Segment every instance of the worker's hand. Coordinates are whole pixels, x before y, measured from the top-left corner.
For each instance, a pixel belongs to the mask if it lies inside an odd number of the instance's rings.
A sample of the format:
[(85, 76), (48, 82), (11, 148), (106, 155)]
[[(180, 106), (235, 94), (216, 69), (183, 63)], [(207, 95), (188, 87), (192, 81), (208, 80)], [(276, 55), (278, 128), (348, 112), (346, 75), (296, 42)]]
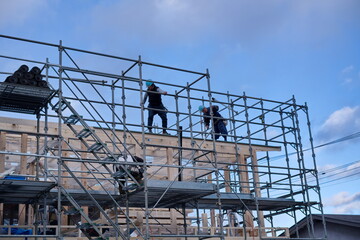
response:
[(209, 129), (209, 125), (205, 125), (205, 129), (208, 130)]
[(167, 91), (166, 91), (162, 94), (167, 95)]

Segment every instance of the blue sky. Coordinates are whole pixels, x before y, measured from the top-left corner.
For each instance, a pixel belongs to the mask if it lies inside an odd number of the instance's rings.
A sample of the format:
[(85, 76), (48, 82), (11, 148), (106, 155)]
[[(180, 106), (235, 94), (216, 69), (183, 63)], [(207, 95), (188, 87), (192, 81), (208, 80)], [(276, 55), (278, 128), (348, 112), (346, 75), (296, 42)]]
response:
[[(82, 49), (107, 53), (136, 59), (140, 54), (145, 61), (203, 72), (208, 68), (211, 75), (213, 90), (241, 94), (244, 90), (247, 95), (277, 100), (287, 100), (294, 94), (299, 104), (308, 103), (316, 146), (360, 131), (360, 2), (356, 0), (328, 0), (308, 1), (270, 0), (266, 1), (216, 0), (125, 0), (121, 1), (109, 0), (50, 0), (13, 0), (0, 2), (0, 34), (54, 43), (58, 43), (61, 39), (64, 45)], [(316, 151), (318, 166), (321, 171), (350, 163), (348, 171), (342, 174), (353, 174), (351, 177), (325, 185), (322, 190), (326, 213), (347, 213), (360, 214), (360, 197), (359, 185), (360, 167), (359, 140), (353, 139), (321, 148)], [(6, 52), (10, 46), (0, 45), (0, 52)]]

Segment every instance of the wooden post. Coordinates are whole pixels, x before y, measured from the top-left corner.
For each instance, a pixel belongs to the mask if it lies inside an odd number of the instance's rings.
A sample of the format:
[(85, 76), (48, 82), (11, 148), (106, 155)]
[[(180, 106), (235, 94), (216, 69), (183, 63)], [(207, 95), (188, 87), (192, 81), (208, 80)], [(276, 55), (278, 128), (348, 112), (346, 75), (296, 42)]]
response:
[[(174, 235), (175, 234), (177, 234), (177, 213), (175, 209), (170, 209), (170, 216), (171, 224), (170, 224), (173, 229), (175, 229)], [(169, 181), (173, 181), (175, 178), (177, 174), (177, 169), (175, 168), (168, 167), (167, 170), (167, 176)], [(167, 148), (166, 151), (167, 156), (167, 160), (166, 164), (169, 165), (173, 165), (173, 149), (171, 148)]]
[[(27, 153), (27, 151), (28, 143), (27, 145), (28, 135), (26, 134), (21, 134), (21, 153)], [(21, 156), (20, 159), (20, 174), (26, 174), (27, 157), (28, 156)]]
[[(84, 143), (81, 142), (81, 159), (83, 159), (83, 160), (87, 158), (87, 152), (83, 152), (83, 151), (87, 151), (87, 148)], [(82, 178), (83, 178), (87, 177), (87, 173), (86, 173), (82, 171), (87, 171), (87, 169), (85, 165), (84, 164), (86, 163), (79, 163), (81, 164), (80, 168), (82, 172), (81, 175)], [(88, 189), (87, 180), (87, 179), (81, 179), (81, 182), (83, 186), (87, 189)]]
[[(210, 211), (210, 217), (211, 227), (216, 227), (215, 212), (214, 208), (213, 210), (212, 208)], [(209, 181), (207, 182), (212, 183), (212, 175), (210, 175), (212, 174), (208, 175), (208, 179)]]
[[(255, 150), (253, 150), (252, 153), (253, 158), (252, 156), (253, 173), (253, 177), (255, 182), (255, 187), (254, 185), (255, 191), (255, 196), (257, 197), (261, 197), (260, 183), (260, 179), (257, 164), (257, 155)], [(262, 235), (263, 235), (265, 231), (264, 232), (265, 225), (264, 220), (264, 216), (262, 211), (258, 211), (258, 217), (260, 226), (263, 230)]]
[[(5, 151), (6, 149), (6, 133), (4, 132), (0, 132), (0, 151)], [(3, 173), (5, 170), (5, 154), (0, 154), (0, 173)], [(0, 225), (4, 224), (3, 223), (3, 203), (0, 203)]]
[[(168, 180), (173, 181), (175, 178), (177, 174), (177, 170), (176, 168), (168, 167), (167, 170)], [(174, 159), (173, 158), (173, 150), (172, 148), (168, 148), (166, 149), (167, 157), (167, 165), (171, 165), (175, 164), (173, 162)]]
[(29, 225), (33, 224), (34, 220), (34, 209), (32, 205), (30, 203), (28, 206), (28, 221), (27, 219), (28, 223), (27, 221), (28, 225)]
[(226, 182), (225, 183), (225, 188), (226, 192), (231, 192), (231, 187), (229, 186), (231, 182), (230, 181), (230, 174), (229, 165), (228, 167), (224, 167), (224, 177)]
[[(24, 204), (19, 204), (18, 209), (18, 221), (19, 225), (25, 225), (26, 213), (26, 205)], [(19, 152), (23, 153), (27, 153), (27, 151), (28, 143), (27, 145), (28, 135), (26, 134), (21, 134), (21, 147), (20, 145), (21, 151)], [(26, 174), (27, 156), (21, 156), (20, 159), (20, 174)]]
[(208, 224), (208, 218), (206, 213), (202, 213), (202, 217), (201, 215), (202, 219), (202, 226), (204, 229), (204, 230), (208, 228), (209, 227)]
[[(32, 224), (34, 221), (34, 210), (33, 205), (29, 204), (28, 211), (28, 224)], [(28, 171), (29, 175), (35, 175), (35, 161), (32, 161), (29, 166), (29, 170)], [(34, 179), (32, 178), (31, 178), (32, 180)]]
[[(0, 151), (5, 151), (6, 149), (6, 133), (4, 132), (0, 132)], [(5, 170), (5, 156), (6, 158), (5, 154), (0, 154), (0, 173), (3, 173)]]
[[(89, 210), (88, 206), (84, 206), (82, 207), (84, 214), (88, 216), (89, 212)], [(87, 189), (88, 189), (87, 180), (88, 179), (81, 179), (81, 182), (83, 186)], [(79, 163), (81, 164), (81, 168), (80, 166), (81, 171), (87, 171), (87, 169), (85, 165), (83, 165), (87, 163)], [(87, 151), (87, 148), (84, 143), (81, 142), (81, 150), (83, 151)], [(87, 152), (81, 152), (81, 157), (83, 160), (87, 158)], [(87, 222), (83, 216), (82, 215), (81, 220), (82, 223), (86, 223)], [(88, 175), (84, 172), (82, 172), (81, 175), (81, 177), (85, 177)]]
[[(250, 194), (250, 190), (248, 169), (246, 165), (246, 159), (243, 153), (239, 155), (240, 171), (240, 178), (241, 192), (244, 193)], [(245, 211), (244, 218), (245, 223), (246, 227), (250, 227), (253, 228), (254, 226), (253, 219), (251, 211)]]
[[(69, 187), (68, 184), (68, 178), (65, 178), (69, 176), (69, 173), (67, 172), (62, 172), (62, 186), (67, 189)], [(62, 147), (62, 157), (68, 157), (69, 153), (65, 150), (69, 149), (67, 147), (67, 144), (63, 141), (61, 141)], [(62, 225), (68, 225), (68, 219), (69, 219), (68, 215), (64, 214), (61, 214), (61, 221)], [(64, 210), (66, 211), (70, 209), (69, 208), (68, 206), (64, 206)], [(63, 139), (68, 141), (70, 140), (68, 139)], [(62, 169), (64, 169), (63, 167)]]
[(136, 226), (141, 229), (143, 226), (144, 213), (141, 211), (136, 211), (136, 219), (134, 223), (135, 225)]

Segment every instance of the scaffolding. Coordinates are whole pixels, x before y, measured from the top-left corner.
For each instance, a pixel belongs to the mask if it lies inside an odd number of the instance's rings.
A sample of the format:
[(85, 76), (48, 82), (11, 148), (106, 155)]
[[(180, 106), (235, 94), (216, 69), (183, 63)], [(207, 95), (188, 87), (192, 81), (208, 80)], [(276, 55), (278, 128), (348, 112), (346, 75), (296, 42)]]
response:
[[(0, 117), (0, 174), (7, 177), (0, 179), (0, 220), (1, 238), (19, 238), (24, 237), (11, 230), (22, 228), (29, 231), (26, 238), (43, 239), (267, 239), (290, 239), (289, 226), (308, 216), (307, 229), (310, 236), (316, 236), (311, 214), (323, 212), (308, 109), (307, 105), (298, 105), (294, 96), (286, 101), (277, 101), (212, 90), (209, 71), (197, 72), (143, 61), (141, 57), (131, 59), (64, 46), (61, 42), (54, 44), (0, 35), (1, 46), (9, 46), (6, 55), (0, 55), (1, 74), (3, 80), (22, 64), (38, 66), (49, 88), (42, 88), (5, 82), (0, 83), (0, 110), (14, 113), (15, 118)], [(145, 82), (149, 79), (166, 91), (168, 95), (162, 95), (169, 123), (166, 129), (171, 135), (162, 135), (162, 127), (155, 125), (152, 134), (147, 129), (147, 111), (152, 110), (142, 102), (146, 91)], [(6, 224), (4, 213), (6, 204), (17, 204), (27, 210), (19, 214), (18, 225)], [(198, 109), (198, 105), (218, 106), (223, 119), (219, 119), (210, 113), (211, 123), (210, 129), (204, 128), (203, 115)], [(215, 140), (214, 121), (227, 120), (227, 141)], [(323, 218), (324, 237), (315, 239), (326, 239), (326, 226)], [(27, 49), (26, 54), (14, 54), (20, 49)], [(143, 162), (132, 161), (135, 156), (142, 158)], [(143, 179), (135, 177), (136, 172), (142, 172)], [(297, 232), (292, 238), (302, 239)], [(36, 103), (29, 108), (27, 103), (32, 101)]]

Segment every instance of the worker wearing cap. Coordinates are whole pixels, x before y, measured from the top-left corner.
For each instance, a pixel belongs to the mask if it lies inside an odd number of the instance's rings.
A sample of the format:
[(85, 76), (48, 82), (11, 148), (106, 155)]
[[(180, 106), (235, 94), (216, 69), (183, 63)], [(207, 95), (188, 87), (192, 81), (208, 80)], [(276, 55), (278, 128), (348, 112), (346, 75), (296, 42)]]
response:
[(149, 97), (148, 114), (148, 128), (150, 133), (152, 132), (152, 128), (153, 120), (155, 115), (158, 114), (162, 121), (163, 134), (168, 134), (166, 130), (167, 126), (167, 118), (166, 113), (167, 109), (164, 106), (162, 102), (161, 95), (165, 95), (168, 93), (167, 92), (158, 87), (150, 80), (146, 81), (147, 90), (144, 97), (143, 102), (144, 105), (146, 101)]
[[(213, 105), (212, 108), (212, 112), (213, 116), (214, 126), (215, 140), (216, 140), (221, 136), (219, 135), (223, 136), (225, 142), (226, 140), (227, 142), (227, 138), (228, 130), (227, 132), (225, 121), (219, 112), (218, 113), (219, 107), (215, 105)], [(211, 116), (210, 117), (211, 110), (210, 112), (210, 107), (207, 108), (202, 105), (199, 106), (199, 111), (203, 113), (204, 118), (205, 128), (208, 129), (210, 124)]]

